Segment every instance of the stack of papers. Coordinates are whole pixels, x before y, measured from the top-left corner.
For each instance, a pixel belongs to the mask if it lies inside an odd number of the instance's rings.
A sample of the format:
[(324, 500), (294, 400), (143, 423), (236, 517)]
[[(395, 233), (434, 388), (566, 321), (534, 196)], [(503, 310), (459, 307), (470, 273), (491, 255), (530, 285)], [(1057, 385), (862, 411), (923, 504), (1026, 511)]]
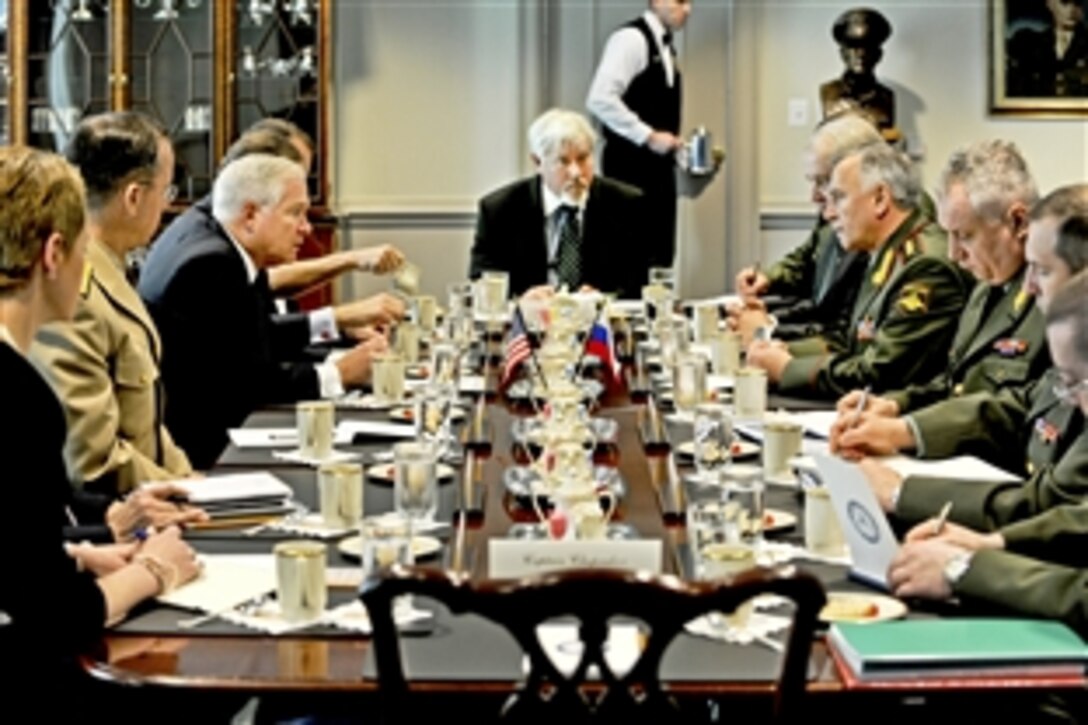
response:
[(198, 479), (181, 479), (172, 483), (187, 492), (189, 502), (204, 509), (213, 518), (285, 513), (294, 509), (291, 503), (293, 491), (285, 482), (267, 472), (249, 472)]

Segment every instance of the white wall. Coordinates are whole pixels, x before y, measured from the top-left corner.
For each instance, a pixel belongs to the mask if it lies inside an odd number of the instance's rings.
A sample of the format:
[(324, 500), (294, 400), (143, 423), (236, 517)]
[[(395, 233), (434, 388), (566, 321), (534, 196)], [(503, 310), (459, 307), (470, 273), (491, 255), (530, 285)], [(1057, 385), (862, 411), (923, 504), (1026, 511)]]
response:
[[(488, 190), (530, 171), (523, 132), (535, 114), (554, 104), (580, 109), (604, 39), (614, 27), (639, 13), (643, 0), (353, 0), (337, 4), (335, 26), (334, 200), (338, 210), (352, 220), (346, 244), (388, 241), (405, 246), (424, 269), (424, 287), (436, 292), (465, 274), (476, 200)], [(813, 217), (800, 169), (800, 155), (818, 111), (818, 86), (843, 70), (829, 29), (839, 13), (859, 3), (821, 0), (694, 0), (693, 18), (679, 40), (680, 63), (684, 74), (684, 129), (705, 124), (727, 148), (727, 165), (695, 199), (681, 199), (678, 266), (684, 295), (709, 294), (723, 289), (735, 269), (755, 258), (771, 260), (802, 237)], [(956, 145), (996, 135), (1016, 141), (1030, 160), (1042, 190), (1088, 178), (1088, 124), (1083, 120), (994, 119), (987, 114), (987, 3), (982, 0), (887, 0), (864, 3), (881, 10), (894, 26), (876, 75), (896, 91), (900, 126), (921, 158), (926, 184), (933, 184), (944, 158)], [(810, 123), (797, 128), (787, 125), (788, 101), (807, 99)]]

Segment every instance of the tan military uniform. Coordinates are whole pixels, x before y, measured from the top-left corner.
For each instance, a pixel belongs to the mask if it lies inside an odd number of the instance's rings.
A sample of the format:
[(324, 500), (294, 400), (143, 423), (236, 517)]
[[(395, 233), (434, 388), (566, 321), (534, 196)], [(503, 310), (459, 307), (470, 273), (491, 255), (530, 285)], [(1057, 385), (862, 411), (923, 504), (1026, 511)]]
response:
[(159, 377), (160, 337), (143, 303), (125, 277), (123, 264), (102, 242), (92, 241), (87, 248), (87, 266), (74, 321), (43, 326), (31, 350), (31, 356), (50, 380), (65, 408), (69, 426), (66, 454), (72, 480), (99, 491), (122, 494), (143, 481), (175, 478), (189, 474), (192, 469), (184, 452), (176, 446), (162, 423), (164, 404)]
[(961, 317), (949, 354), (947, 368), (940, 375), (923, 385), (914, 385), (884, 395), (898, 403), (901, 412), (909, 412), (952, 397), (1022, 385), (1039, 378), (1050, 365), (1043, 317), (1025, 287), (1026, 268), (1004, 286), (996, 287), (980, 282), (975, 288)]
[(912, 382), (930, 380), (946, 366), (948, 348), (967, 297), (965, 280), (946, 255), (945, 233), (921, 211), (915, 210), (872, 257), (872, 264), (864, 278), (851, 315), (846, 350), (794, 357), (787, 366), (778, 387), (785, 394), (834, 399), (853, 389), (869, 386), (876, 392), (900, 388)]

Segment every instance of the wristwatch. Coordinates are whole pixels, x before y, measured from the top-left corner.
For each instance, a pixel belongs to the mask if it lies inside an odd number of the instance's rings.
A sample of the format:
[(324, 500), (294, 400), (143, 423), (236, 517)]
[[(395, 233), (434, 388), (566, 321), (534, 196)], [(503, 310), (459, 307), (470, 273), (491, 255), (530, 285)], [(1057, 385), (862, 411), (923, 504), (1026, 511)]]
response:
[(949, 585), (953, 588), (966, 573), (970, 566), (972, 553), (967, 551), (957, 554), (948, 560), (944, 565), (943, 572), (945, 578)]

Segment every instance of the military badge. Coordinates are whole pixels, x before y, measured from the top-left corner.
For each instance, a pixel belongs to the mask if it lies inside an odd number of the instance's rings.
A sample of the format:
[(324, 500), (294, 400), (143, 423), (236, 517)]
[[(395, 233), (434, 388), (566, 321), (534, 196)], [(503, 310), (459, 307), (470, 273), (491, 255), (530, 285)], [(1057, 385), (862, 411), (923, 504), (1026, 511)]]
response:
[(919, 283), (913, 283), (905, 285), (896, 302), (897, 309), (906, 314), (921, 314), (927, 312), (930, 299), (931, 291), (930, 286)]
[(867, 316), (859, 322), (856, 336), (858, 341), (865, 342), (873, 340), (875, 337), (876, 327), (872, 317)]
[(1058, 428), (1044, 418), (1037, 419), (1034, 427), (1036, 432), (1044, 443), (1048, 445), (1054, 444), (1060, 436), (1060, 432)]
[(993, 345), (994, 350), (1002, 357), (1016, 357), (1025, 353), (1029, 346), (1027, 340), (1012, 338), (1004, 338), (996, 341)]

